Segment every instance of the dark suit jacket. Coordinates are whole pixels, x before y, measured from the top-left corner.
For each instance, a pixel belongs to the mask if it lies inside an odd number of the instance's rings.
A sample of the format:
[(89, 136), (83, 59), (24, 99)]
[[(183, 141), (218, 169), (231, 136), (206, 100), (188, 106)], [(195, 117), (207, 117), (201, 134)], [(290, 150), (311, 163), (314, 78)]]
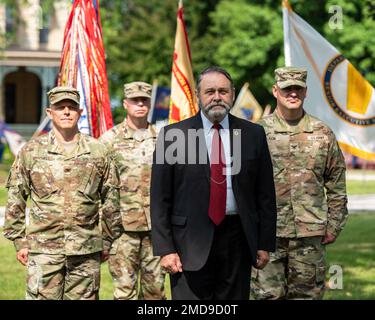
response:
[[(162, 256), (171, 253), (178, 253), (181, 259), (184, 271), (197, 271), (206, 263), (211, 247), (215, 226), (208, 217), (208, 212), (210, 193), (210, 169), (201, 116), (199, 112), (197, 115), (175, 124), (164, 127), (160, 132), (154, 154), (151, 183), (151, 209), (153, 254)], [(232, 186), (243, 228), (251, 251), (243, 254), (250, 254), (255, 265), (257, 250), (274, 251), (276, 238), (276, 207), (272, 165), (264, 130), (261, 126), (239, 118), (229, 115), (229, 120), (231, 143), (231, 153), (234, 160), (241, 164), (240, 172), (232, 176)], [(192, 136), (197, 129), (201, 129), (200, 145)], [(195, 164), (194, 157), (195, 153), (197, 159), (205, 160), (206, 164)], [(173, 163), (173, 155), (177, 159), (177, 163)]]

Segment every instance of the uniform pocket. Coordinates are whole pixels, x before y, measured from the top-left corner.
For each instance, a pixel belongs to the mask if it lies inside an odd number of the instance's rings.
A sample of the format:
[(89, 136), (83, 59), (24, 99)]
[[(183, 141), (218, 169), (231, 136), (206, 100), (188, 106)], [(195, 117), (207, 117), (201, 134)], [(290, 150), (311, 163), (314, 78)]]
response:
[(48, 164), (44, 162), (40, 162), (33, 167), (30, 173), (31, 182), (32, 188), (39, 198), (45, 198), (49, 196), (58, 190), (54, 176)]
[(99, 291), (100, 285), (100, 270), (98, 270), (94, 272), (93, 277), (93, 281), (92, 285), (93, 291), (94, 293)]
[(27, 266), (27, 280), (26, 299), (28, 300), (32, 299), (32, 300), (37, 298), (39, 290), (39, 286), (42, 279), (42, 269), (32, 258), (30, 254)]
[(307, 161), (306, 168), (311, 170), (314, 169), (318, 169), (321, 167), (322, 163), (321, 154), (325, 150), (322, 150), (323, 146), (319, 141), (315, 141), (313, 142), (309, 141), (304, 143), (305, 145), (306, 151), (305, 149), (306, 157)]
[(319, 285), (325, 282), (326, 269), (325, 265), (321, 264), (318, 264), (316, 267), (316, 281), (317, 285)]
[[(85, 256), (82, 256), (82, 261), (80, 267), (82, 270), (82, 280), (81, 285), (87, 288), (81, 292), (84, 292), (81, 299), (88, 300), (97, 300), (99, 297), (100, 279), (101, 275), (100, 270), (100, 262), (101, 252), (96, 253)], [(78, 297), (73, 297), (76, 299)]]
[(96, 270), (90, 275), (88, 280), (90, 281), (90, 282), (84, 293), (80, 299), (85, 300), (98, 300), (99, 296), (100, 280), (100, 269)]
[(101, 180), (101, 177), (99, 172), (93, 163), (85, 163), (87, 164), (82, 164), (81, 169), (81, 175), (82, 179), (78, 189), (78, 191), (85, 194), (89, 196), (93, 196), (94, 195), (98, 192), (98, 188)]

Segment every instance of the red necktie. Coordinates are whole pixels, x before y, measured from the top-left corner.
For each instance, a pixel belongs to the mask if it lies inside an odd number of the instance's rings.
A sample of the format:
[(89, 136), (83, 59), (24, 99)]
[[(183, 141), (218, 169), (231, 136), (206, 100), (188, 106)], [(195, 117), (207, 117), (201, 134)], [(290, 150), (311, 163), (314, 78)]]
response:
[(214, 131), (212, 140), (211, 153), (211, 163), (210, 168), (211, 172), (210, 187), (210, 200), (208, 213), (210, 218), (215, 225), (219, 225), (223, 220), (225, 216), (226, 206), (226, 197), (227, 189), (225, 165), (224, 160), (225, 162), (224, 150), (221, 138), (219, 132), (221, 125), (215, 123), (212, 127)]

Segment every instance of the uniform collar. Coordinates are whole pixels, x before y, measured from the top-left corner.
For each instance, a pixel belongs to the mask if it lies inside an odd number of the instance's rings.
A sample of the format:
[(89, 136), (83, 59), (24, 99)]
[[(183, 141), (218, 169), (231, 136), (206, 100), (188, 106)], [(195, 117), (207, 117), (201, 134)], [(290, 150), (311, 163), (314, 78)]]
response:
[[(49, 153), (53, 153), (63, 155), (65, 155), (65, 152), (61, 145), (58, 142), (53, 129), (48, 133), (48, 141), (47, 152)], [(90, 153), (90, 149), (86, 140), (82, 134), (78, 132), (78, 152), (73, 157), (77, 157), (83, 154), (85, 154)]]
[(148, 125), (147, 129), (133, 130), (135, 129), (130, 128), (128, 124), (126, 119), (122, 122), (120, 131), (122, 132), (126, 140), (127, 139), (134, 139), (138, 141), (142, 141), (151, 138), (156, 138), (157, 135), (155, 127), (151, 124)]
[(294, 126), (290, 126), (284, 119), (279, 116), (276, 110), (275, 110), (273, 114), (274, 116), (274, 124), (273, 122), (275, 132), (281, 132), (279, 133), (286, 132), (296, 133), (305, 132), (309, 132), (309, 133), (313, 132), (313, 128), (311, 124), (311, 120), (309, 115), (304, 111), (304, 114), (298, 125)]

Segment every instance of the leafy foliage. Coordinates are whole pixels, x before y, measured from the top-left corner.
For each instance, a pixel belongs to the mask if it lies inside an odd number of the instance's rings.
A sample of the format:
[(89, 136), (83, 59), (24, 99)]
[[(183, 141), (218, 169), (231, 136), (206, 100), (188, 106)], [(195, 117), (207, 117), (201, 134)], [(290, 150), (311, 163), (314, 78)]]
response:
[[(273, 70), (284, 64), (281, 0), (184, 0), (184, 16), (190, 43), (193, 62), (193, 70), (195, 75), (208, 66), (214, 64), (223, 66), (231, 72), (238, 92), (245, 80), (250, 82), (250, 88), (263, 106), (268, 103), (275, 104), (270, 90), (273, 82)], [(101, 8), (101, 18), (107, 58), (107, 70), (110, 87), (111, 101), (123, 101), (123, 84), (130, 81), (143, 80), (151, 83), (156, 79), (161, 86), (170, 86), (172, 58), (176, 28), (176, 16), (179, 0), (109, 0), (100, 2)], [(375, 86), (375, 7), (374, 0), (289, 0), (293, 10), (309, 23), (340, 51), (368, 79), (371, 84)], [(333, 10), (337, 5), (342, 11), (342, 28), (332, 28), (332, 19), (339, 18)], [(53, 4), (53, 0), (42, 0), (43, 12), (49, 12)], [(16, 1), (0, 0), (11, 7), (15, 5)]]
[[(273, 82), (273, 70), (284, 64), (281, 0), (210, 0), (206, 1), (194, 0), (184, 0), (184, 16), (188, 32), (193, 62), (193, 68), (195, 75), (209, 65), (216, 64), (228, 69), (232, 75), (238, 92), (244, 82), (250, 82), (250, 88), (263, 106), (268, 103), (275, 104), (270, 89)], [(102, 1), (102, 22), (108, 60), (107, 64), (111, 87), (111, 94), (121, 99), (123, 82), (141, 80), (152, 82), (155, 78), (162, 85), (170, 85), (172, 57), (176, 24), (177, 0), (151, 1), (133, 0)], [(371, 1), (355, 0), (318, 0), (314, 1), (298, 0), (289, 0), (290, 4), (296, 12), (341, 51), (374, 86), (375, 82), (375, 35), (374, 6)], [(329, 11), (334, 5), (342, 7), (343, 19), (343, 29), (334, 29), (329, 26), (334, 14)]]

